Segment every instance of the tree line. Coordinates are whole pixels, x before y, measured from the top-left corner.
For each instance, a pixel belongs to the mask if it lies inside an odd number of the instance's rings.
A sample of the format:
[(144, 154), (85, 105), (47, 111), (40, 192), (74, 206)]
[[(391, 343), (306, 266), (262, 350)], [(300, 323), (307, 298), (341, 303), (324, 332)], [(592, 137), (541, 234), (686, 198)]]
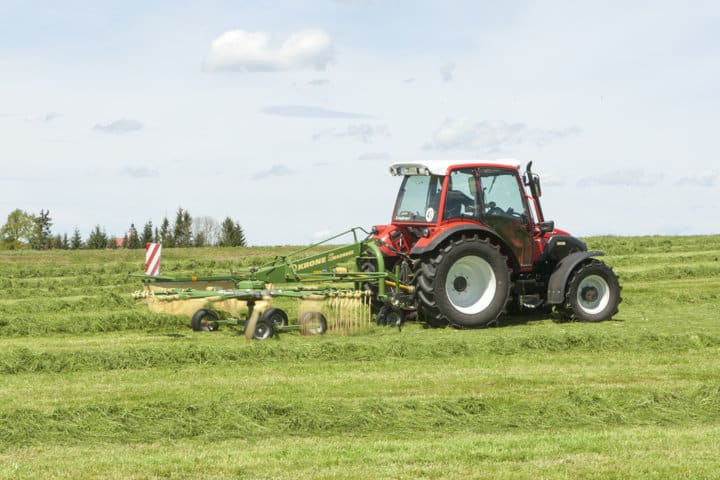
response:
[(183, 247), (228, 246), (247, 246), (245, 235), (239, 222), (227, 217), (221, 222), (207, 216), (193, 218), (187, 210), (179, 207), (176, 213), (175, 222), (171, 224), (165, 216), (159, 226), (154, 225), (149, 219), (140, 229), (132, 222), (123, 237), (115, 237), (107, 233), (104, 227), (98, 224), (91, 231), (87, 237), (83, 237), (77, 226), (69, 237), (67, 233), (61, 234), (52, 232), (53, 223), (49, 210), (42, 210), (36, 215), (17, 208), (8, 215), (6, 223), (0, 228), (0, 249), (16, 250), (29, 248), (38, 250), (57, 249), (70, 249), (143, 248), (148, 243), (162, 243), (164, 248)]

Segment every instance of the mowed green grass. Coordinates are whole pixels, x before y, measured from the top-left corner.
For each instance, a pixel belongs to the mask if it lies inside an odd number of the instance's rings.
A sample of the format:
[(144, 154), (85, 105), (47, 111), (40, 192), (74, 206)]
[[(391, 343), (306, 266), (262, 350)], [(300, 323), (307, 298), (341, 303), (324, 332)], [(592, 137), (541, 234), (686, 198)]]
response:
[[(557, 323), (554, 316), (509, 317), (497, 328), (470, 331), (426, 329), (411, 323), (401, 331), (377, 327), (356, 335), (308, 337), (287, 333), (265, 342), (249, 342), (231, 327), (207, 334), (191, 332), (184, 317), (154, 314), (130, 299), (139, 282), (126, 274), (142, 271), (143, 251), (0, 252), (0, 478), (494, 478), (719, 478), (720, 461), (720, 236), (692, 237), (590, 238), (589, 247), (607, 252), (605, 259), (620, 274), (624, 300), (615, 320), (596, 324)], [(163, 256), (163, 273), (224, 273), (236, 267), (258, 264), (288, 248), (166, 250)]]

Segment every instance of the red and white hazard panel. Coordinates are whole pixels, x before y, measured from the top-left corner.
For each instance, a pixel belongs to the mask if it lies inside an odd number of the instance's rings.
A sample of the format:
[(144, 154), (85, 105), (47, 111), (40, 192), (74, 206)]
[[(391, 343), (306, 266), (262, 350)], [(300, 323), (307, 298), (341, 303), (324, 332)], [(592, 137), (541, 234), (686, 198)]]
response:
[(145, 274), (149, 276), (158, 276), (159, 274), (161, 251), (162, 246), (158, 243), (147, 243), (146, 247)]

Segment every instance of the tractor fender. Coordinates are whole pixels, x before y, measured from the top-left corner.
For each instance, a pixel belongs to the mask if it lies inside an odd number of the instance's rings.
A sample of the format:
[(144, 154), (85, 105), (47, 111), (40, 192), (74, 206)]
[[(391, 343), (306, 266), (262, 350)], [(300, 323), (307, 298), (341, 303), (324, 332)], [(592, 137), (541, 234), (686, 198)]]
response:
[(565, 289), (568, 280), (573, 270), (581, 263), (590, 257), (601, 256), (605, 254), (600, 251), (582, 251), (572, 253), (561, 259), (548, 281), (547, 304), (559, 304), (563, 302), (565, 297)]
[[(413, 247), (410, 253), (412, 255), (422, 255), (436, 250), (440, 245), (451, 237), (463, 232), (481, 232), (507, 252), (513, 252), (508, 244), (492, 230), (481, 225), (473, 225), (464, 224), (449, 228), (443, 231), (432, 238), (428, 244), (419, 247), (417, 246)], [(520, 267), (518, 262), (513, 254), (508, 256), (512, 264), (513, 270), (517, 271)]]

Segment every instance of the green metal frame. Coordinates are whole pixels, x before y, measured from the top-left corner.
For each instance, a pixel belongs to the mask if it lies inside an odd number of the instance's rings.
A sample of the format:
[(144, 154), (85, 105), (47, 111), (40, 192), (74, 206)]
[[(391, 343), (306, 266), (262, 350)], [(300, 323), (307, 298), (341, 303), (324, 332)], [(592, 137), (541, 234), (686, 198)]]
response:
[[(370, 233), (361, 227), (354, 227), (348, 230), (283, 256), (278, 256), (267, 264), (257, 267), (253, 267), (225, 275), (172, 277), (168, 276), (151, 277), (144, 275), (130, 275), (143, 278), (143, 284), (168, 288), (153, 293), (153, 295), (177, 295), (177, 299), (216, 297), (249, 300), (279, 296), (300, 298), (310, 295), (330, 295), (339, 289), (331, 285), (305, 288), (298, 284), (314, 282), (331, 284), (344, 283), (354, 283), (357, 289), (364, 282), (377, 282), (378, 288), (377, 298), (381, 300), (386, 298), (386, 281), (396, 285), (400, 284), (397, 272), (386, 271), (383, 255), (376, 240), (370, 239)], [(336, 247), (323, 252), (309, 255), (302, 255), (314, 249), (351, 234), (352, 243)], [(364, 259), (370, 259), (376, 262), (377, 272), (365, 272), (341, 267), (352, 262), (354, 267)], [(178, 288), (196, 286), (199, 281), (209, 284), (218, 283), (233, 283), (235, 288), (228, 289), (202, 290), (194, 288)], [(286, 288), (268, 288), (267, 284), (289, 286)], [(359, 240), (359, 234), (364, 234), (364, 240)]]

